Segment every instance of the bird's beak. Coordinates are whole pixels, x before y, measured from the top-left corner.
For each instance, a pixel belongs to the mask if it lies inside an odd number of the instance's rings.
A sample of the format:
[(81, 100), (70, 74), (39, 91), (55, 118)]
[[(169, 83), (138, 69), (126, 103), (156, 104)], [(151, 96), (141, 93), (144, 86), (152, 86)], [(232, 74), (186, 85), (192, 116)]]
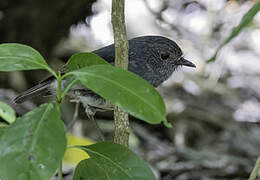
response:
[(177, 65), (180, 65), (192, 67), (196, 67), (195, 64), (194, 64), (191, 62), (187, 60), (182, 57), (181, 57), (179, 61), (178, 60)]

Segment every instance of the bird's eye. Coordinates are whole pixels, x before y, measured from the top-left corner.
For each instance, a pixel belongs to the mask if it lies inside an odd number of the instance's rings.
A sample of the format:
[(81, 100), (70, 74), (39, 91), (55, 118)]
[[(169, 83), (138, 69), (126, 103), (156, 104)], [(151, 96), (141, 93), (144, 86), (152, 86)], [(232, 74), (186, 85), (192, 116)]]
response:
[(165, 52), (161, 52), (161, 54), (160, 55), (162, 60), (164, 60), (168, 59), (170, 55), (168, 54), (170, 53)]

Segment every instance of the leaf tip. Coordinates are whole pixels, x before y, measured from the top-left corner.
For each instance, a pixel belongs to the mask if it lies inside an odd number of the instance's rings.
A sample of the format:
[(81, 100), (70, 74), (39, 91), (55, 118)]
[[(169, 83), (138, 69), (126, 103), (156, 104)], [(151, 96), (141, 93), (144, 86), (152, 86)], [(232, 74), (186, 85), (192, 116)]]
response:
[(172, 128), (173, 127), (171, 123), (166, 120), (164, 121), (163, 122), (164, 126), (166, 126), (168, 128)]

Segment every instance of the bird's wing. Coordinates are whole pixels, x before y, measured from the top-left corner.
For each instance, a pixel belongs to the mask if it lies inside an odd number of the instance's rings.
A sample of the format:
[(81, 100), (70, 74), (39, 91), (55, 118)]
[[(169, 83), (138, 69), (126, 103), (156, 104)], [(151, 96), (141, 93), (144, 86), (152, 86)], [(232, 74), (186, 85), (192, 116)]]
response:
[(114, 64), (115, 55), (114, 48), (114, 44), (107, 46), (94, 51), (92, 52), (94, 53), (106, 60), (108, 63), (113, 64)]

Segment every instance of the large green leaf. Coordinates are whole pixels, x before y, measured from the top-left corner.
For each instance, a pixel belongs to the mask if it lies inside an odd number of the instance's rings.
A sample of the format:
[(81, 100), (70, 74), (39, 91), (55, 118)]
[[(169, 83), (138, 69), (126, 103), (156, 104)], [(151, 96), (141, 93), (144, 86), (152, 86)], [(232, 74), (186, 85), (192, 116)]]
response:
[(39, 52), (32, 48), (28, 46), (20, 44), (14, 43), (8, 43), (4, 44), (0, 44), (0, 71), (7, 71), (5, 72), (11, 71), (28, 70), (41, 69), (45, 69), (49, 71), (54, 75), (55, 74), (45, 61), (44, 59)]
[(41, 106), (26, 114), (22, 118), (18, 118), (13, 124), (6, 128), (0, 134), (0, 176), (4, 180), (43, 180), (50, 179), (56, 170), (62, 158), (66, 148), (66, 140), (63, 122), (61, 121), (59, 112), (55, 103), (49, 103)]
[(147, 164), (134, 153), (127, 148), (121, 145), (110, 142), (103, 142), (87, 146), (78, 146), (80, 148), (88, 153), (90, 157), (89, 159), (86, 159), (80, 162), (76, 168), (74, 175), (73, 180), (133, 180), (155, 180), (155, 177), (152, 171)]
[(77, 70), (69, 73), (75, 75), (81, 82), (84, 85), (104, 98), (108, 100), (113, 104), (123, 109), (132, 115), (136, 117), (152, 124), (157, 124), (162, 122), (162, 121), (166, 122), (166, 110), (164, 102), (162, 98), (152, 85), (151, 85), (145, 80), (133, 73), (116, 67), (104, 65), (96, 65)]
[(75, 54), (71, 56), (71, 57), (66, 64), (66, 70), (67, 72), (75, 70), (82, 68), (87, 67), (94, 65), (101, 65), (101, 64), (105, 65), (109, 65), (109, 63), (97, 55), (93, 53), (83, 52), (81, 53)]
[(256, 3), (255, 4), (243, 17), (238, 26), (235, 27), (231, 33), (217, 49), (215, 53), (207, 62), (210, 62), (215, 61), (217, 55), (219, 51), (220, 51), (222, 47), (228, 43), (241, 32), (241, 30), (247, 26), (253, 19), (254, 17), (260, 9), (260, 1)]
[(0, 101), (0, 117), (2, 118), (10, 124), (14, 122), (16, 118), (16, 115), (14, 110), (8, 105)]
[[(0, 136), (1, 138), (2, 134), (4, 134), (6, 127), (0, 127)], [(0, 176), (1, 178), (1, 174)]]

